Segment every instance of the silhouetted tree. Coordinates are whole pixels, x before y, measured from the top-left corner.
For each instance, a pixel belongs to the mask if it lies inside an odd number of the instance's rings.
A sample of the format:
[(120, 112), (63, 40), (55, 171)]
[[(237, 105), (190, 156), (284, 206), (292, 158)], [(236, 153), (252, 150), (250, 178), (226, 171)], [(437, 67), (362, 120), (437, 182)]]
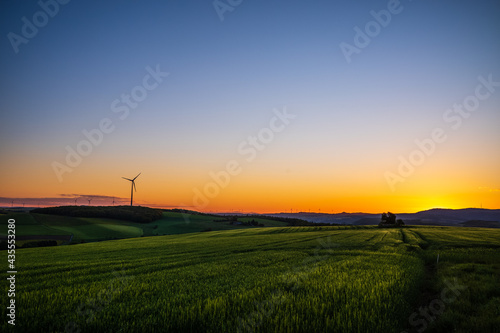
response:
[(396, 220), (396, 215), (390, 212), (388, 212), (382, 214), (380, 224), (379, 222), (379, 227), (386, 226), (403, 226), (404, 224), (404, 222), (400, 219)]

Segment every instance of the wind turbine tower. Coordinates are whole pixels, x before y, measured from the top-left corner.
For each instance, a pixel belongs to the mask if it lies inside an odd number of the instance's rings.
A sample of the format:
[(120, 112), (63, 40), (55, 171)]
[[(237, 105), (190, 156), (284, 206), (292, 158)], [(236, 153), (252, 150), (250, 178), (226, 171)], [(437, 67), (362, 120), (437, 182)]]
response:
[(136, 179), (141, 173), (140, 172), (137, 176), (132, 179), (127, 178), (123, 177), (121, 178), (125, 179), (129, 181), (131, 181), (131, 204), (129, 205), (133, 206), (133, 195), (134, 191), (136, 191), (135, 181)]

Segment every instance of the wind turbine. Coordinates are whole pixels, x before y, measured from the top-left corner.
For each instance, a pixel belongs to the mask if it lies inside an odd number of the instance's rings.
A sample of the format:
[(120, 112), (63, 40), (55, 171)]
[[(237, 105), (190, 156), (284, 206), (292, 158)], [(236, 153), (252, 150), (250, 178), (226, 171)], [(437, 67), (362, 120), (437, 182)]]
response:
[(74, 200), (75, 204), (76, 207), (77, 204), (77, 199), (79, 198), (75, 198)]
[(89, 207), (92, 200), (92, 198), (88, 199), (87, 199), (89, 203)]
[(141, 173), (140, 172), (137, 176), (132, 179), (127, 178), (123, 177), (122, 178), (127, 180), (130, 181), (131, 181), (131, 207), (133, 204), (133, 192), (136, 191), (135, 180)]
[(112, 205), (114, 206), (115, 202), (115, 197), (113, 197)]

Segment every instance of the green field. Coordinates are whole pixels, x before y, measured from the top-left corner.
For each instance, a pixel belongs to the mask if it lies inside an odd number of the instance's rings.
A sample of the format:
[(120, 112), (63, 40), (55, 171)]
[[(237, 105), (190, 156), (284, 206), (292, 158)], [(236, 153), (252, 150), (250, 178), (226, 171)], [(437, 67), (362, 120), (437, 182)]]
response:
[[(56, 228), (52, 228), (48, 225), (45, 225), (37, 221), (32, 214), (22, 213), (14, 213), (5, 215), (2, 219), (3, 221), (12, 218), (16, 220), (16, 234), (25, 236), (28, 235), (63, 235), (68, 234), (67, 232), (60, 230)], [(6, 223), (2, 223), (2, 228), (0, 231), (0, 235), (6, 235), (7, 233)]]
[[(94, 218), (76, 217), (42, 214), (14, 213), (5, 215), (4, 219), (12, 218), (16, 220), (16, 234), (21, 237), (34, 236), (33, 240), (41, 239), (42, 235), (53, 236), (59, 236), (64, 235), (73, 236), (71, 244), (86, 242), (91, 242), (115, 239), (131, 238), (144, 236), (171, 235), (207, 231), (228, 230), (254, 228), (250, 226), (230, 225), (228, 221), (219, 222), (225, 218), (206, 215), (188, 214), (176, 212), (163, 212), (162, 218), (151, 223), (140, 223), (122, 220), (103, 218)], [(256, 221), (270, 227), (285, 226), (286, 223), (263, 218)], [(1, 225), (0, 236), (7, 235), (6, 223)], [(241, 218), (240, 221), (244, 222), (252, 220), (251, 218)]]
[[(17, 250), (17, 332), (323, 332), (418, 332), (498, 332), (500, 321), (500, 230), (441, 227), (407, 227), (403, 229), (381, 229), (374, 227), (283, 227), (279, 228), (251, 228), (125, 239), (76, 245)], [(13, 331), (3, 320), (1, 332)], [(6, 309), (6, 297), (2, 297), (1, 308)]]

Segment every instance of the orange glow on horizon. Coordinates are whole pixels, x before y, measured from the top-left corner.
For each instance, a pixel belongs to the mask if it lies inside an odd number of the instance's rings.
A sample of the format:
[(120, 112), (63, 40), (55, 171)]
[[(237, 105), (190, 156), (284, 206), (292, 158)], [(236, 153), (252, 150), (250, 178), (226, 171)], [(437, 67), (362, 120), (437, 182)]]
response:
[[(451, 172), (446, 168), (431, 162), (399, 185), (392, 193), (382, 177), (384, 169), (371, 169), (363, 173), (363, 168), (339, 171), (320, 166), (310, 173), (300, 168), (288, 170), (276, 167), (266, 162), (257, 162), (242, 169), (242, 173), (232, 177), (226, 185), (220, 178), (218, 184), (203, 166), (191, 165), (186, 170), (180, 165), (164, 169), (161, 162), (148, 168), (135, 160), (126, 166), (113, 164), (113, 157), (94, 156), (71, 173), (66, 175), (63, 182), (58, 182), (48, 164), (32, 160), (26, 155), (15, 155), (11, 157), (10, 173), (12, 177), (4, 180), (0, 197), (4, 198), (0, 205), (10, 207), (12, 198), (17, 206), (21, 206), (24, 198), (38, 198), (28, 202), (24, 200), (25, 205), (42, 206), (48, 204), (46, 198), (52, 198), (50, 205), (58, 203), (62, 205), (75, 204), (71, 196), (96, 197), (91, 204), (111, 205), (114, 196), (117, 204), (128, 204), (130, 199), (130, 183), (120, 177), (133, 177), (142, 171), (141, 175), (136, 181), (137, 191), (134, 195), (134, 204), (154, 207), (181, 208), (205, 212), (243, 212), (248, 213), (313, 212), (332, 213), (351, 212), (379, 213), (390, 210), (395, 213), (410, 213), (435, 208), (450, 208), (454, 209), (476, 207), (500, 209), (500, 189), (484, 186), (488, 180), (496, 178), (496, 170), (485, 169), (480, 173), (467, 173), (475, 176), (463, 177), (457, 182), (460, 172), (455, 169)], [(98, 160), (110, 163), (100, 165), (98, 174), (95, 167)], [(82, 198), (77, 204), (88, 204)]]

